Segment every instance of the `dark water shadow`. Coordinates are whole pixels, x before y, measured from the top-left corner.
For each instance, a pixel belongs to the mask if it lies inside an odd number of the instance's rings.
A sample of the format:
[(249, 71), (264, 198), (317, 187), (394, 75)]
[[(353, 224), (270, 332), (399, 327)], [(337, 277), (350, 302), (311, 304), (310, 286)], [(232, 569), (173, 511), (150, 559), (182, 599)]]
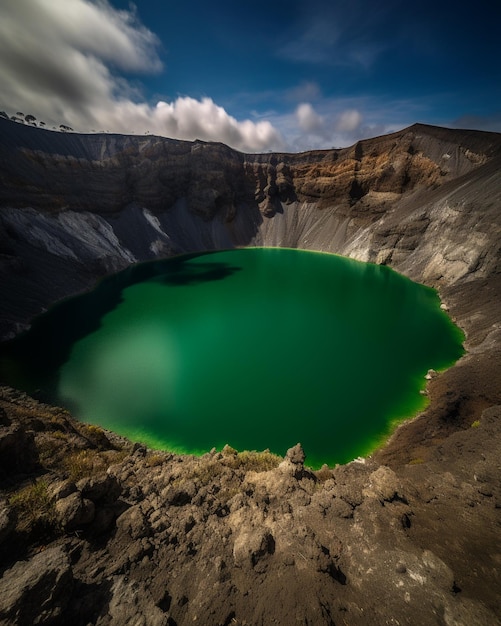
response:
[(30, 330), (10, 341), (0, 345), (0, 381), (20, 388), (45, 401), (53, 401), (56, 396), (59, 369), (69, 358), (73, 345), (81, 339), (101, 328), (102, 319), (123, 301), (123, 290), (139, 283), (150, 280), (170, 286), (190, 286), (214, 280), (222, 280), (242, 269), (227, 263), (214, 261), (189, 265), (189, 260), (217, 253), (215, 252), (198, 252), (160, 261), (147, 262), (130, 267), (101, 281), (91, 292), (63, 301), (35, 320)]
[(225, 279), (243, 268), (221, 262), (206, 262), (202, 265), (186, 265), (186, 258), (174, 258), (169, 264), (169, 272), (158, 276), (154, 281), (171, 286), (190, 286), (207, 282)]

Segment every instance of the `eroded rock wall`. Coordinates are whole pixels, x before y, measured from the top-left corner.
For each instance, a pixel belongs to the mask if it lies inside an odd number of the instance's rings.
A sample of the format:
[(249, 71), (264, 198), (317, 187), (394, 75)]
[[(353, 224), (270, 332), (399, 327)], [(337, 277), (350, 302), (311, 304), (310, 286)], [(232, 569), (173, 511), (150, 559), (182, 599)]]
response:
[(352, 148), (296, 154), (243, 155), (221, 144), (176, 141), (155, 137), (63, 134), (24, 126), (2, 119), (0, 154), (0, 269), (6, 294), (0, 306), (0, 334), (10, 336), (56, 299), (89, 288), (98, 277), (124, 268), (131, 263), (193, 251), (252, 245), (295, 247), (333, 252), (372, 262), (388, 264), (418, 280), (437, 285), (449, 285), (474, 274), (486, 276), (497, 270), (500, 188), (497, 175), (501, 156), (501, 138), (497, 134), (448, 130), (418, 125), (391, 135), (359, 142)]

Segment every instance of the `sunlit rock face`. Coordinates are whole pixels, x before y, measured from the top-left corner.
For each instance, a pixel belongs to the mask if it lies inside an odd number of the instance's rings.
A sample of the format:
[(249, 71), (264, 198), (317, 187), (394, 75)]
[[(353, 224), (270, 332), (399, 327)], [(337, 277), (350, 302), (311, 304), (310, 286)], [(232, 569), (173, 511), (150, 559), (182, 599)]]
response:
[[(12, 283), (2, 306), (1, 334), (7, 336), (54, 300), (89, 287), (97, 277), (139, 261), (190, 251), (253, 245), (282, 246), (329, 251), (367, 261), (389, 264), (420, 281), (454, 283), (471, 275), (487, 276), (498, 266), (497, 241), (493, 234), (499, 226), (498, 202), (501, 194), (498, 176), (501, 142), (498, 134), (453, 130), (417, 125), (394, 134), (359, 142), (351, 148), (295, 154), (244, 155), (221, 144), (172, 140), (156, 137), (63, 134), (24, 126), (2, 119), (0, 213), (1, 270)], [(22, 272), (22, 288), (14, 277)]]

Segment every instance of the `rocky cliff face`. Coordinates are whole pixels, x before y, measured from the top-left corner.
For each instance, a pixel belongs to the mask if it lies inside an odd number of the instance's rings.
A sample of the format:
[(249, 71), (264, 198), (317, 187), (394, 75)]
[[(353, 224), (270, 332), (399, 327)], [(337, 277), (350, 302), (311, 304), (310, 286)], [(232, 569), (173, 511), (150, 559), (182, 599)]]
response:
[(23, 273), (22, 289), (6, 288), (7, 297), (0, 306), (0, 332), (5, 336), (57, 298), (89, 287), (98, 276), (135, 262), (190, 251), (253, 245), (287, 246), (335, 252), (362, 260), (388, 264), (418, 280), (449, 285), (469, 276), (486, 276), (498, 267), (499, 257), (495, 232), (499, 233), (499, 165), (501, 157), (501, 136), (478, 132), (454, 131), (417, 125), (396, 134), (357, 143), (353, 148), (297, 154), (243, 155), (221, 144), (183, 142), (154, 137), (63, 134), (24, 126), (2, 119), (0, 123), (0, 243), (3, 251), (0, 269), (9, 282), (18, 273)]
[(428, 381), (429, 409), (396, 431), (391, 441), (365, 462), (313, 473), (304, 466), (301, 449), (291, 450), (286, 460), (238, 455), (230, 450), (197, 459), (145, 452), (73, 422), (68, 415), (2, 388), (0, 396), (0, 623), (165, 624), (268, 624), (272, 623), (339, 624), (497, 624), (501, 608), (499, 569), (501, 509), (499, 468), (501, 384), (501, 177), (501, 135), (417, 126), (344, 149), (298, 154), (245, 155), (218, 144), (182, 142), (153, 137), (59, 134), (0, 120), (0, 332), (9, 337), (55, 300), (89, 288), (100, 276), (139, 261), (190, 251), (249, 245), (287, 246), (329, 251), (394, 267), (412, 278), (437, 287), (454, 320), (465, 330), (467, 353), (456, 366)]

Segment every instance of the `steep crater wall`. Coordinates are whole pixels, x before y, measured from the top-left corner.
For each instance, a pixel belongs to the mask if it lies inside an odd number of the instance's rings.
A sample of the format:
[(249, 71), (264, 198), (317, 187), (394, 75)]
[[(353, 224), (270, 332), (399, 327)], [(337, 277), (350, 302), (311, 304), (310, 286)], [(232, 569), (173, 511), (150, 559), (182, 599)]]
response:
[[(25, 327), (33, 317), (56, 300), (90, 288), (99, 277), (137, 262), (192, 251), (248, 246), (284, 246), (332, 252), (371, 262), (387, 264), (416, 280), (437, 287), (455, 319), (466, 331), (470, 351), (484, 344), (498, 350), (498, 320), (495, 303), (500, 292), (501, 188), (499, 177), (501, 158), (501, 135), (415, 125), (397, 133), (360, 142), (350, 148), (294, 154), (245, 155), (220, 144), (178, 141), (155, 137), (65, 134), (27, 127), (0, 118), (1, 145), (0, 150), (0, 278), (3, 295), (0, 305), (0, 333), (5, 339)], [(501, 399), (497, 385), (489, 385), (480, 404), (473, 387), (479, 383), (481, 371), (464, 376), (461, 393), (445, 405), (444, 413), (459, 412), (459, 423), (474, 417), (479, 409)], [(440, 395), (456, 385), (452, 380)]]
[(499, 227), (499, 188), (497, 177), (501, 147), (500, 136), (487, 133), (455, 131), (417, 125), (399, 133), (357, 143), (352, 148), (296, 154), (243, 155), (221, 144), (177, 141), (154, 137), (65, 134), (27, 127), (1, 119), (2, 145), (0, 151), (0, 243), (2, 251), (0, 270), (7, 280), (20, 272), (26, 293), (19, 284), (8, 289), (1, 310), (0, 331), (4, 337), (54, 300), (90, 286), (98, 276), (121, 269), (131, 263), (185, 252), (251, 245), (299, 247), (334, 252), (367, 261), (387, 263), (419, 280), (450, 284), (473, 273), (486, 276), (496, 270), (499, 257), (493, 235)]

